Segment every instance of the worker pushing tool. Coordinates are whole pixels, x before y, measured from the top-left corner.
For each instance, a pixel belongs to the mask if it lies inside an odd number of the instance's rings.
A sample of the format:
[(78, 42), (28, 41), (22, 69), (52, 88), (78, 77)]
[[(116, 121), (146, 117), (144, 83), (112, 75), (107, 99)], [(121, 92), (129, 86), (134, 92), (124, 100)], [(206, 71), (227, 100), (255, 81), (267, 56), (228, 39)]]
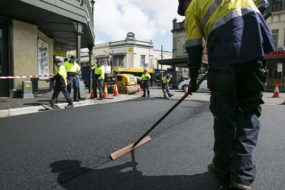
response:
[(190, 66), (190, 83), (189, 92), (195, 92), (198, 88), (197, 83), (198, 71), (201, 65), (202, 49), (202, 37), (206, 40), (207, 44), (209, 64), (208, 86), (212, 93), (210, 109), (214, 116), (214, 135), (215, 139), (214, 148), (214, 157), (211, 166), (212, 171), (225, 179), (229, 179), (229, 186), (231, 189), (244, 190), (250, 190), (250, 186), (255, 178), (256, 170), (252, 157), (257, 142), (260, 125), (259, 118), (261, 114), (262, 94), (266, 81), (264, 69), (265, 64), (263, 59), (266, 53), (273, 51), (273, 41), (270, 32), (262, 15), (269, 2), (265, 0), (179, 0), (178, 14), (185, 17), (186, 42), (185, 45), (189, 60)]
[(170, 74), (167, 74), (163, 77), (162, 82), (162, 88), (164, 96), (164, 98), (166, 98), (167, 100), (167, 94), (168, 96), (168, 97), (172, 97), (174, 95), (170, 93), (169, 86), (169, 82), (170, 82), (172, 77), (171, 76)]
[(64, 66), (66, 70), (67, 74), (67, 88), (69, 95), (71, 92), (72, 87), (74, 92), (73, 97), (74, 101), (79, 101), (79, 80), (78, 75), (80, 75), (81, 68), (75, 61), (75, 56), (70, 56), (69, 61), (64, 62)]
[(92, 69), (94, 69), (94, 71), (95, 77), (93, 81), (93, 85), (94, 99), (97, 99), (98, 98), (97, 91), (98, 89), (99, 93), (99, 99), (97, 100), (103, 100), (103, 95), (104, 81), (105, 75), (104, 71), (102, 67), (102, 63), (101, 62), (97, 62), (97, 66), (96, 64)]
[(59, 59), (55, 59), (54, 63), (57, 67), (55, 71), (55, 75), (50, 79), (45, 81), (55, 81), (54, 91), (49, 105), (42, 105), (47, 109), (53, 109), (55, 103), (60, 92), (62, 92), (66, 99), (68, 103), (69, 104), (65, 107), (67, 108), (71, 108), (73, 107), (73, 103), (68, 92), (66, 87), (67, 85), (67, 74), (65, 68), (62, 64), (62, 63)]

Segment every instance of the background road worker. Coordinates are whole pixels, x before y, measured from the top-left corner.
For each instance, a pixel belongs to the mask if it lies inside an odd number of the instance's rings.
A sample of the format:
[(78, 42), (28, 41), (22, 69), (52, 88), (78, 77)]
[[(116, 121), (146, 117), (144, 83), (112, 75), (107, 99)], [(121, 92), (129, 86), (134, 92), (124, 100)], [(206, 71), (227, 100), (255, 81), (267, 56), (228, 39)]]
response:
[[(62, 64), (62, 62), (58, 59), (56, 59), (55, 62), (54, 62), (57, 67), (55, 71), (55, 72), (54, 76), (49, 80), (54, 81), (55, 81), (54, 90), (51, 101), (49, 106), (43, 106), (49, 109), (51, 109), (53, 108), (58, 96), (60, 92), (62, 92), (66, 99), (68, 103), (69, 104), (65, 107), (67, 108), (71, 108), (73, 107), (73, 103), (67, 90), (67, 74), (65, 68)], [(47, 81), (49, 81), (48, 79)]]
[(185, 46), (187, 51), (190, 65), (190, 73), (191, 77), (189, 93), (195, 92), (198, 88), (197, 82), (198, 72), (201, 66), (202, 50), (202, 37), (207, 41), (209, 65), (208, 86), (212, 93), (210, 109), (214, 116), (214, 136), (215, 138), (214, 149), (215, 154), (211, 166), (212, 171), (225, 177), (230, 176), (230, 189), (250, 190), (250, 186), (254, 179), (256, 174), (256, 169), (252, 157), (257, 142), (260, 125), (259, 118), (261, 114), (262, 94), (266, 81), (263, 60), (262, 60), (266, 53), (273, 51), (273, 40), (262, 14), (259, 10), (264, 11), (268, 3), (264, 0), (255, 1), (250, 0), (179, 0), (178, 14), (186, 16), (185, 22), (186, 38)]
[(75, 61), (76, 58), (74, 56), (70, 56), (69, 61), (66, 61), (64, 64), (65, 70), (66, 68), (67, 76), (67, 89), (70, 95), (71, 91), (72, 87), (74, 92), (73, 97), (74, 101), (79, 101), (79, 79), (77, 75), (80, 75), (81, 68)]
[(162, 82), (162, 88), (164, 96), (164, 98), (167, 98), (167, 94), (170, 98), (171, 97), (174, 95), (170, 93), (169, 86), (169, 82), (170, 82), (172, 77), (171, 76), (170, 74), (167, 74), (163, 77)]
[(99, 92), (99, 100), (103, 100), (104, 81), (105, 77), (104, 69), (102, 68), (102, 64), (101, 62), (97, 62), (97, 66), (96, 64), (92, 69), (94, 69), (95, 78), (94, 79), (92, 85), (93, 90), (94, 94), (94, 98), (97, 99), (98, 97), (97, 92), (97, 88)]
[(145, 68), (144, 73), (141, 77), (142, 83), (143, 92), (143, 96), (141, 97), (146, 97), (146, 93), (147, 91), (147, 96), (150, 97), (150, 92), (149, 88), (151, 76), (150, 75), (147, 71)]

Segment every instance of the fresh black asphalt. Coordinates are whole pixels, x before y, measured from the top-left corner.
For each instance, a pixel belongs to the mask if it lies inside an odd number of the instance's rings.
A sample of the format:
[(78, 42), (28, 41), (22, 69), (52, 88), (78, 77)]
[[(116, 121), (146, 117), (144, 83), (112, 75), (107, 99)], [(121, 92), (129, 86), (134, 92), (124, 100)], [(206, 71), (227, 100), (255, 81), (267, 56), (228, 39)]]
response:
[[(151, 134), (152, 140), (134, 152), (133, 157), (129, 154), (116, 161), (110, 161), (109, 154), (133, 142), (173, 105), (176, 101), (157, 99), (140, 99), (124, 102), (89, 106), (66, 110), (57, 110), (22, 116), (0, 119), (0, 190), (21, 189), (65, 189), (69, 190), (114, 189), (193, 189), (198, 190), (206, 189), (213, 190), (219, 189), (215, 178), (207, 169), (207, 165), (212, 159), (212, 146), (213, 142), (212, 117), (208, 110), (209, 102), (201, 102), (185, 101)], [(285, 118), (278, 113), (284, 113), (285, 107), (279, 106), (264, 106), (264, 114), (262, 118), (262, 128), (255, 158), (258, 169), (257, 179), (253, 186), (253, 190), (281, 190), (285, 189), (284, 181), (285, 177), (284, 161), (285, 155)]]

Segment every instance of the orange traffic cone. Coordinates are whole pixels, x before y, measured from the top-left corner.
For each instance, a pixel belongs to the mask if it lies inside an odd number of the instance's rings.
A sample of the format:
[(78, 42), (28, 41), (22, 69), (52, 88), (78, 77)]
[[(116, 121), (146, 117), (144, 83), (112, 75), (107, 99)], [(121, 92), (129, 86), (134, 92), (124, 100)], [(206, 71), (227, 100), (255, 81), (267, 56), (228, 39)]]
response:
[(138, 84), (138, 88), (137, 92), (141, 92), (140, 84), (139, 86)]
[(104, 98), (108, 98), (109, 97), (108, 92), (107, 86), (105, 82), (104, 87)]
[[(185, 86), (185, 95), (188, 94), (188, 85), (187, 83)], [(188, 95), (188, 96), (189, 96), (190, 95)]]
[(94, 97), (94, 92), (92, 91), (90, 95), (90, 99), (93, 99)]
[(114, 96), (119, 96), (118, 87), (117, 89), (117, 84), (115, 82), (113, 93)]
[(279, 87), (278, 89), (278, 84), (275, 84), (275, 88), (273, 96), (275, 98), (280, 98)]

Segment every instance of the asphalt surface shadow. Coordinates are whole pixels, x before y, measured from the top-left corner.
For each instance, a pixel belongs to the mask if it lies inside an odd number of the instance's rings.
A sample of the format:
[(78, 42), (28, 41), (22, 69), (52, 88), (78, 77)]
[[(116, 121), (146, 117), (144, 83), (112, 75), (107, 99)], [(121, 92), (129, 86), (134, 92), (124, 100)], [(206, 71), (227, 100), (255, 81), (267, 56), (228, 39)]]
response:
[[(204, 173), (192, 175), (163, 176), (147, 176), (137, 169), (137, 163), (134, 158), (134, 153), (132, 153), (132, 161), (123, 164), (105, 168), (103, 169), (94, 169), (82, 167), (80, 161), (76, 160), (64, 160), (55, 162), (50, 165), (53, 173), (54, 172), (60, 173), (57, 178), (58, 182), (63, 189), (70, 190), (141, 190), (227, 190), (221, 184), (220, 180), (215, 175), (208, 171)], [(75, 170), (77, 174), (72, 177), (69, 177)]]

